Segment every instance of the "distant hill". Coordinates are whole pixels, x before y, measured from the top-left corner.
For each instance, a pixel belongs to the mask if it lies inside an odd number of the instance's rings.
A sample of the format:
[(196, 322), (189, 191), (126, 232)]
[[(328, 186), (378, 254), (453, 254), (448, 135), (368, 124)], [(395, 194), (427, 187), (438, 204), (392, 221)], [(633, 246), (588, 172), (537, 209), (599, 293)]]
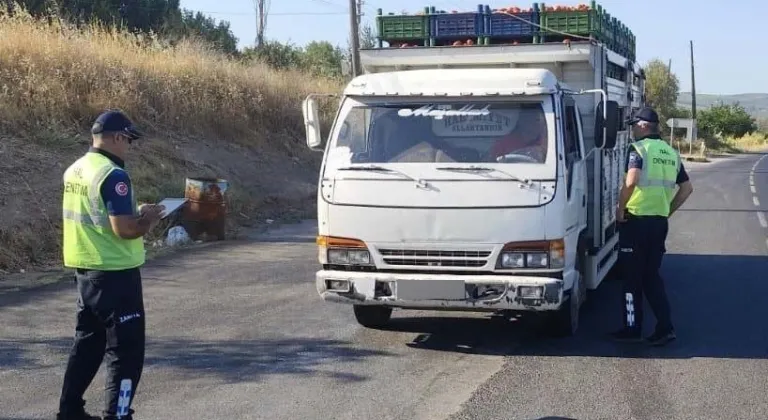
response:
[[(720, 101), (727, 103), (733, 103), (738, 102), (751, 114), (756, 117), (768, 117), (768, 93), (750, 93), (746, 94), (726, 95), (704, 94), (697, 94), (697, 109), (707, 108)], [(690, 92), (681, 92), (678, 98), (678, 106), (690, 108), (692, 96)]]

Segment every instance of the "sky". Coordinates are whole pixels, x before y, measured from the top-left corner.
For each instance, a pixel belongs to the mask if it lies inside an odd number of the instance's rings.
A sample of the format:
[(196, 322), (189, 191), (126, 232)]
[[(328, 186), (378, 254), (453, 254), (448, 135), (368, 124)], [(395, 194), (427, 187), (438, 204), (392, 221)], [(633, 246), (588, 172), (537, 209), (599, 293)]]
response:
[[(672, 70), (680, 80), (680, 92), (691, 91), (691, 72), (690, 41), (693, 41), (697, 93), (722, 94), (755, 93), (768, 93), (768, 58), (766, 41), (759, 41), (759, 32), (768, 27), (768, 2), (761, 0), (732, 0), (727, 2), (684, 0), (604, 0), (598, 2), (606, 11), (629, 27), (636, 36), (638, 61), (641, 65), (654, 58), (672, 62)], [(302, 45), (314, 40), (324, 40), (343, 47), (348, 46), (349, 32), (348, 0), (271, 0), (266, 28), (266, 38)], [(203, 12), (216, 19), (229, 21), (233, 32), (239, 39), (239, 47), (251, 46), (255, 43), (256, 26), (253, 0), (181, 0), (181, 7)], [(363, 23), (374, 25), (377, 8), (382, 8), (384, 13), (417, 12), (428, 4), (447, 10), (476, 10), (478, 2), (465, 0), (426, 0), (422, 3), (405, 0), (364, 0)], [(514, 6), (530, 7), (533, 2), (487, 0), (483, 3), (495, 8)], [(546, 4), (576, 5), (583, 2), (576, 0), (565, 0)]]

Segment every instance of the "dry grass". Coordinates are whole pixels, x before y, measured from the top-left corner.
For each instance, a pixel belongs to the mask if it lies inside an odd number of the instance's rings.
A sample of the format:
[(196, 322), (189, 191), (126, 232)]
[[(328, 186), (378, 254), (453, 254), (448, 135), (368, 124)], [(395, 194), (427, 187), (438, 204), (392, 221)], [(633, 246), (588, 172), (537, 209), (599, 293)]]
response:
[(164, 47), (153, 38), (130, 35), (94, 25), (81, 30), (60, 24), (49, 26), (39, 24), (27, 16), (0, 17), (0, 112), (5, 128), (18, 132), (43, 128), (84, 127), (91, 123), (93, 116), (105, 108), (118, 106), (135, 118), (140, 125), (151, 128), (156, 132), (182, 132), (239, 141), (249, 144), (265, 140), (263, 134), (283, 130), (300, 118), (300, 101), (311, 91), (332, 91), (338, 87), (327, 81), (312, 78), (297, 72), (277, 72), (259, 64), (246, 65), (230, 60), (198, 44), (184, 43), (172, 49)]
[(300, 102), (309, 92), (339, 92), (338, 82), (314, 78), (298, 72), (278, 72), (258, 63), (249, 64), (232, 61), (198, 44), (186, 43), (170, 49), (151, 37), (141, 37), (94, 25), (80, 30), (61, 23), (44, 24), (26, 15), (0, 16), (0, 210), (0, 274), (23, 267), (57, 265), (59, 260), (60, 177), (66, 167), (88, 148), (87, 130), (97, 114), (108, 108), (121, 108), (149, 133), (149, 138), (140, 144), (128, 164), (141, 201), (153, 201), (166, 196), (183, 196), (185, 176), (220, 176), (231, 180), (230, 218), (234, 225), (248, 224), (265, 217), (277, 218), (287, 211), (294, 215), (310, 214), (318, 156), (304, 146)]
[(683, 154), (691, 157), (702, 156), (725, 153), (731, 153), (760, 152), (768, 150), (768, 134), (757, 132), (758, 133), (749, 134), (739, 138), (730, 137), (710, 139), (706, 140), (702, 139), (695, 140), (692, 145), (683, 140), (674, 140), (671, 144)]
[(728, 147), (740, 152), (748, 152), (765, 151), (768, 147), (768, 134), (758, 132), (758, 133), (749, 134), (739, 138), (727, 138), (722, 141)]

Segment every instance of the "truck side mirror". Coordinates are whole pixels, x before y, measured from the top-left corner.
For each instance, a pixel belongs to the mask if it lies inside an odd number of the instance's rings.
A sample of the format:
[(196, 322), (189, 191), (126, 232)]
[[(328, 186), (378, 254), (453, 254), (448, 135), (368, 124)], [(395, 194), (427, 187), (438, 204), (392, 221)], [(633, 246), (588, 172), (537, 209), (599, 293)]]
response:
[(321, 148), (323, 141), (320, 126), (320, 121), (317, 101), (311, 97), (307, 97), (302, 104), (302, 108), (306, 133), (306, 141), (309, 148), (315, 150)]
[(606, 115), (604, 116), (603, 101), (598, 104), (596, 111), (595, 132), (595, 147), (602, 149), (611, 149), (615, 147), (619, 129), (619, 107), (617, 101), (607, 101)]

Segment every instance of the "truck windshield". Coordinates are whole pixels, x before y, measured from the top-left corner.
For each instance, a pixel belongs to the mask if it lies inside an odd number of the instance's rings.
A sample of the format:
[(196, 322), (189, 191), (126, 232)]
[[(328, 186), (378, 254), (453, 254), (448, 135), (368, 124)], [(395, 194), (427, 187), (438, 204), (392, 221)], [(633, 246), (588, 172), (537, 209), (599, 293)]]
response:
[(548, 133), (547, 124), (541, 102), (458, 102), (452, 102), (369, 105), (358, 103), (347, 108), (340, 113), (341, 120), (329, 152), (337, 164), (412, 162), (417, 163), (510, 163), (541, 164), (546, 161), (548, 150)]

